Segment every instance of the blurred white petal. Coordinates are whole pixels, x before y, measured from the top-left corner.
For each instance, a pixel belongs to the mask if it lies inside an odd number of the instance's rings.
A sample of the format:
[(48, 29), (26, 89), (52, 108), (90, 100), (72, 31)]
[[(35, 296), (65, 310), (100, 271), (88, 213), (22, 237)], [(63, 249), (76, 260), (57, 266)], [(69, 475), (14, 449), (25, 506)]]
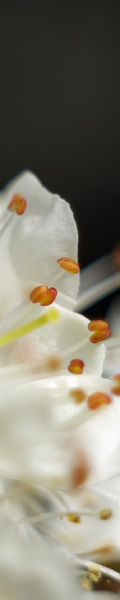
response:
[[(38, 285), (46, 285), (52, 287), (56, 287), (58, 291), (58, 302), (64, 306), (72, 308), (75, 302), (76, 297), (79, 285), (79, 275), (74, 276), (67, 272), (60, 269), (57, 260), (62, 257), (69, 257), (76, 261), (77, 259), (77, 250), (78, 238), (76, 225), (69, 204), (58, 196), (49, 192), (44, 187), (36, 176), (30, 172), (23, 172), (6, 186), (1, 195), (1, 221), (3, 211), (7, 210), (10, 201), (15, 194), (20, 194), (27, 202), (27, 207), (25, 213), (19, 217), (15, 214), (12, 224), (6, 232), (1, 240), (1, 252), (2, 260), (0, 266), (0, 281), (4, 280), (5, 288), (1, 284), (0, 289), (2, 309), (2, 314), (4, 315), (11, 310), (25, 298), (27, 291)], [(9, 293), (5, 294), (8, 289)]]

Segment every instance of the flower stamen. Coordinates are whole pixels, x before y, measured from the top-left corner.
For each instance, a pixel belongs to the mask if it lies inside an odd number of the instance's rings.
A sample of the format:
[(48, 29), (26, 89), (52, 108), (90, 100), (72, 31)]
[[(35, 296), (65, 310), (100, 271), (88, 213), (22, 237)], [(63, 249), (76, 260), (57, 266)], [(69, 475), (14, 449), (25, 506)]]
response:
[(90, 410), (95, 410), (99, 408), (103, 405), (106, 405), (111, 403), (112, 401), (111, 397), (107, 394), (102, 392), (94, 392), (88, 396), (88, 401), (87, 399), (88, 406)]
[(76, 358), (71, 360), (69, 366), (68, 364), (68, 369), (70, 373), (77, 374), (82, 374), (83, 372), (83, 371), (85, 364), (82, 360)]
[(100, 320), (92, 320), (88, 325), (88, 330), (94, 333), (89, 337), (89, 339), (92, 343), (96, 343), (101, 341), (105, 339), (110, 336), (110, 329), (109, 325), (106, 321)]
[(73, 522), (74, 522), (78, 523), (81, 522), (81, 516), (87, 517), (96, 517), (96, 513), (91, 512), (82, 510), (83, 511), (77, 511), (77, 513), (74, 512), (74, 513), (67, 511), (62, 511), (47, 512), (43, 513), (43, 512), (37, 514), (30, 517), (20, 519), (17, 523), (17, 526), (24, 524), (31, 523), (35, 523), (46, 520), (52, 520), (58, 518), (62, 519), (64, 517)]
[(105, 508), (101, 510), (99, 514), (99, 518), (103, 520), (106, 520), (112, 517), (112, 513), (111, 509), (107, 508)]
[(51, 304), (52, 304), (55, 299), (57, 294), (57, 290), (53, 287), (49, 288), (45, 285), (40, 285), (42, 286), (37, 286), (37, 287), (33, 289), (30, 295), (30, 299), (32, 303), (40, 303), (41, 306), (47, 306)]
[(72, 259), (67, 257), (63, 257), (59, 259), (58, 258), (57, 262), (61, 268), (73, 274), (77, 274), (80, 270), (79, 264)]
[[(11, 326), (11, 321), (16, 321), (18, 322), (21, 317), (26, 312), (28, 313), (29, 310), (31, 310), (31, 305), (29, 300), (31, 300), (33, 304), (38, 303), (40, 303), (42, 307), (43, 306), (47, 306), (53, 303), (57, 294), (57, 290), (54, 289), (56, 288), (52, 288), (48, 289), (47, 286), (39, 286), (33, 290), (32, 291), (30, 295), (30, 298), (27, 299), (22, 302), (17, 306), (11, 312), (6, 315), (6, 317), (1, 320), (0, 321), (0, 331), (1, 329), (5, 331), (6, 331), (6, 327), (8, 331), (9, 326)], [(41, 288), (45, 288), (45, 296), (44, 293), (44, 289), (41, 290)], [(40, 298), (41, 296), (41, 300), (40, 302)]]
[(8, 206), (8, 210), (11, 212), (16, 212), (17, 215), (21, 215), (25, 212), (27, 204), (26, 200), (19, 194), (16, 194), (10, 202)]
[[(24, 213), (26, 208), (27, 204), (26, 200), (22, 198), (19, 194), (16, 194), (10, 202), (7, 208), (11, 213), (15, 213), (20, 216), (21, 215)], [(10, 214), (12, 215), (8, 216), (6, 209), (2, 214), (0, 221), (1, 221), (0, 235), (0, 239), (2, 237), (6, 230), (9, 226), (13, 222), (14, 214)]]
[(67, 516), (69, 522), (78, 524), (79, 522), (80, 524), (81, 520), (80, 516), (76, 513), (69, 513)]

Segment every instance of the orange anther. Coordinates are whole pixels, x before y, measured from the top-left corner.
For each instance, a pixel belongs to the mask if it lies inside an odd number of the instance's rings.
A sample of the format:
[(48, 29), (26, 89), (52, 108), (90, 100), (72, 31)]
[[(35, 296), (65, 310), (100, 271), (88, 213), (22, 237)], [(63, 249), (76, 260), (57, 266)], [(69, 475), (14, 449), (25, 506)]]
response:
[(103, 405), (107, 405), (107, 404), (111, 403), (111, 399), (109, 395), (105, 393), (101, 392), (94, 392), (88, 396), (88, 401), (87, 399), (89, 409), (93, 410), (97, 409)]
[(8, 210), (12, 212), (16, 212), (18, 215), (22, 215), (25, 211), (27, 204), (26, 200), (23, 198), (22, 197), (20, 194), (16, 194), (11, 201), (8, 206)]
[(43, 298), (44, 294), (45, 296), (48, 290), (47, 286), (43, 285), (42, 286), (38, 286), (32, 290), (31, 294), (30, 295), (30, 299), (32, 302), (33, 303), (40, 303), (42, 298)]
[(100, 320), (94, 320), (90, 322), (88, 326), (89, 331), (95, 332), (90, 336), (89, 340), (93, 343), (96, 343), (101, 341), (105, 339), (110, 336), (110, 330), (109, 325), (106, 321)]
[(80, 270), (79, 264), (72, 259), (67, 257), (65, 257), (58, 259), (57, 262), (60, 266), (60, 267), (69, 272), (73, 274), (77, 274)]
[(86, 399), (86, 395), (84, 391), (84, 390), (77, 388), (73, 389), (70, 392), (70, 396), (74, 399), (76, 404), (80, 404), (82, 402)]
[(114, 376), (113, 379), (115, 381), (115, 385), (114, 388), (113, 386), (111, 390), (114, 395), (118, 395), (119, 397), (120, 393), (120, 374), (118, 374)]
[(32, 290), (31, 294), (30, 295), (30, 299), (32, 302), (33, 303), (40, 303), (42, 307), (43, 306), (47, 306), (51, 304), (52, 304), (55, 299), (57, 294), (57, 290), (54, 288), (48, 288), (47, 286), (43, 285), (42, 286), (38, 286)]
[(71, 359), (70, 365), (69, 363), (68, 369), (71, 373), (76, 374), (81, 374), (83, 371), (83, 369), (85, 365), (83, 361), (79, 359), (73, 359), (72, 361)]

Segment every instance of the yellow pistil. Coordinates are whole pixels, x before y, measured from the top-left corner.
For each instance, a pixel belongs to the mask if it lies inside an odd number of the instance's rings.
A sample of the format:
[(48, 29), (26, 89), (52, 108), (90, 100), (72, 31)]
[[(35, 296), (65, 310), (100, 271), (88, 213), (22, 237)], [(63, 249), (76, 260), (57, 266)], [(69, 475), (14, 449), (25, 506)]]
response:
[(57, 310), (58, 309), (52, 308), (47, 312), (46, 312), (41, 316), (23, 325), (4, 334), (0, 336), (0, 345), (1, 347), (12, 342), (17, 339), (44, 325), (48, 323), (49, 322), (57, 322), (59, 319), (59, 314)]

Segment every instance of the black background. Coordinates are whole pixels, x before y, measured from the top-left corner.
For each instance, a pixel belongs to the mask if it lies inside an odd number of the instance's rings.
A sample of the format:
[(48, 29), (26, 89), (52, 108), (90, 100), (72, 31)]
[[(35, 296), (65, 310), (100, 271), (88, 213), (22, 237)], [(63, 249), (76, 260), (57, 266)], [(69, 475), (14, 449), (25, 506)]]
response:
[[(21, 170), (25, 168), (31, 168), (51, 191), (57, 192), (70, 201), (76, 217), (81, 236), (80, 251), (80, 263), (83, 267), (92, 260), (111, 250), (120, 237), (120, 68), (120, 0), (106, 1), (77, 0), (66, 2), (57, 0), (57, 2), (36, 0), (29, 2), (16, 2), (9, 0), (4, 2), (1, 12), (0, 26), (1, 88), (1, 154), (0, 187)], [(105, 302), (93, 309), (102, 314), (106, 308)]]

